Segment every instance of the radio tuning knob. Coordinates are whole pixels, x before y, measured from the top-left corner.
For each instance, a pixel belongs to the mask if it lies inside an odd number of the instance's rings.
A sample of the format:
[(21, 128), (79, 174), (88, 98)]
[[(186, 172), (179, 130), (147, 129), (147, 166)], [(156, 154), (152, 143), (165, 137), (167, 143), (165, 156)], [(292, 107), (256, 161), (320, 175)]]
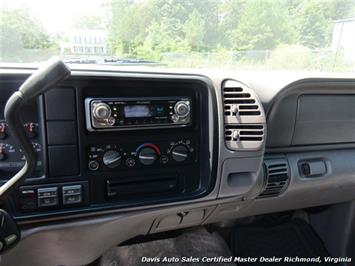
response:
[(190, 111), (190, 105), (189, 101), (180, 101), (176, 103), (174, 109), (176, 114), (180, 117), (185, 117), (189, 115)]
[(120, 153), (114, 150), (108, 150), (110, 151), (106, 151), (103, 156), (103, 162), (107, 167), (111, 168), (115, 168), (119, 166), (121, 162), (121, 157)]
[(149, 147), (144, 147), (139, 153), (138, 157), (140, 162), (144, 165), (153, 165), (157, 158), (157, 154), (154, 149), (153, 149)]
[(188, 157), (188, 150), (186, 146), (182, 145), (178, 145), (174, 147), (172, 151), (172, 156), (173, 160), (177, 162), (181, 162), (185, 161)]
[(111, 115), (111, 110), (110, 106), (105, 103), (99, 103), (95, 105), (92, 112), (95, 119), (103, 121), (101, 120), (104, 120), (109, 119)]

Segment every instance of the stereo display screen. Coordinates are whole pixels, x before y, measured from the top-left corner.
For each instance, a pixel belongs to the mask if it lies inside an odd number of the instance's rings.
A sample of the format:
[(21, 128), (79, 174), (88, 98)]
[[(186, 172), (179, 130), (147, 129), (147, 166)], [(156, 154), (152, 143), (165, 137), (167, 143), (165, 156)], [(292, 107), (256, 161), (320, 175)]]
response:
[(128, 106), (124, 106), (124, 116), (127, 118), (139, 118), (152, 117), (152, 113), (150, 109), (150, 106), (146, 105), (126, 105)]

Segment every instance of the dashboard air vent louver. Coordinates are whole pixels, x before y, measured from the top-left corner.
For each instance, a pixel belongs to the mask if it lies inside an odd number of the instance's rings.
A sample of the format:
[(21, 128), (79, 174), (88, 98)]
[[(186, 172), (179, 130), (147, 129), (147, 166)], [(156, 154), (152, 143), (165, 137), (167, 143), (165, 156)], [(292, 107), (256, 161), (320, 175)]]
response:
[(242, 124), (237, 125), (225, 125), (225, 139), (228, 148), (233, 149), (254, 149), (258, 147), (263, 141), (264, 137), (264, 126), (262, 125)]
[(262, 193), (257, 197), (260, 198), (275, 197), (281, 194), (286, 188), (288, 184), (289, 180), (289, 168), (288, 163), (286, 159), (271, 159), (264, 161), (266, 185)]
[(256, 102), (256, 100), (251, 93), (247, 92), (241, 87), (223, 87), (224, 108), (225, 116), (241, 116), (239, 117), (246, 116), (260, 116), (261, 112), (259, 106)]
[(262, 106), (254, 92), (243, 84), (233, 80), (228, 80), (223, 83), (222, 90), (225, 127), (225, 139), (227, 147), (232, 150), (257, 150), (261, 148), (265, 140), (265, 117)]

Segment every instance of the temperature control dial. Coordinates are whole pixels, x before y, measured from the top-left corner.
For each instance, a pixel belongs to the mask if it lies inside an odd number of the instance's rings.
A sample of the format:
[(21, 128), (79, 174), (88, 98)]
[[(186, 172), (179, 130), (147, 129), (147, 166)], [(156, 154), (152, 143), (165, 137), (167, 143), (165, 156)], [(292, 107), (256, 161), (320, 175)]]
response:
[(188, 148), (184, 145), (178, 144), (180, 145), (175, 146), (172, 151), (172, 157), (174, 161), (179, 162), (184, 162), (188, 157), (188, 152), (189, 154)]
[(105, 165), (110, 168), (115, 168), (119, 166), (121, 162), (121, 156), (119, 152), (114, 150), (109, 150), (105, 152), (103, 156), (103, 161), (104, 165)]
[(138, 156), (140, 162), (144, 165), (153, 165), (157, 158), (157, 154), (156, 152), (153, 148), (149, 147), (145, 147), (141, 149)]

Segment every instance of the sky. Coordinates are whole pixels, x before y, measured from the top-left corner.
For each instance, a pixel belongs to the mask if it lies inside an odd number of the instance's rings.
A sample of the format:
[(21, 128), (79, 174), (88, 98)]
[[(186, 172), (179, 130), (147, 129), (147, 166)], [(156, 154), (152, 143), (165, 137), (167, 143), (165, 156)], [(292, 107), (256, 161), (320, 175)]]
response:
[(2, 5), (6, 6), (15, 7), (22, 7), (28, 8), (31, 14), (44, 24), (43, 25), (49, 32), (53, 33), (67, 31), (71, 28), (76, 19), (84, 15), (98, 14), (103, 13), (102, 3), (103, 4), (105, 0), (0, 0), (0, 9)]

